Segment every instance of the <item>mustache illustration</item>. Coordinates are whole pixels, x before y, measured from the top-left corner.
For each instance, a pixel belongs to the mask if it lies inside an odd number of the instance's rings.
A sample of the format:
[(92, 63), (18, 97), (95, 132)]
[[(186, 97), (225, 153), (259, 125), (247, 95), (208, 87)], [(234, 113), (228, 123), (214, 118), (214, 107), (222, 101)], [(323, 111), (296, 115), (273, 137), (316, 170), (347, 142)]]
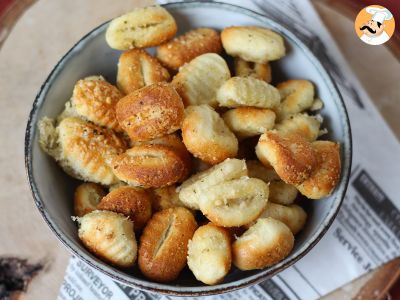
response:
[(371, 33), (375, 34), (376, 32), (376, 30), (374, 30), (368, 26), (366, 25), (363, 26), (359, 29), (362, 30), (366, 29)]

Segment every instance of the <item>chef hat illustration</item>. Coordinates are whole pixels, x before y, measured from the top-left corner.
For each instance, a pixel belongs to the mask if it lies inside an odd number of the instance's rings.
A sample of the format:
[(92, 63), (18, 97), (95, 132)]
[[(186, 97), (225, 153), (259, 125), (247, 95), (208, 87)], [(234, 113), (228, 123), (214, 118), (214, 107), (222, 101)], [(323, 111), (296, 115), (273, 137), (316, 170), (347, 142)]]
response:
[(369, 7), (367, 7), (366, 10), (368, 13), (373, 15), (372, 18), (373, 21), (377, 22), (382, 23), (386, 20), (390, 20), (393, 17), (390, 11), (385, 8)]

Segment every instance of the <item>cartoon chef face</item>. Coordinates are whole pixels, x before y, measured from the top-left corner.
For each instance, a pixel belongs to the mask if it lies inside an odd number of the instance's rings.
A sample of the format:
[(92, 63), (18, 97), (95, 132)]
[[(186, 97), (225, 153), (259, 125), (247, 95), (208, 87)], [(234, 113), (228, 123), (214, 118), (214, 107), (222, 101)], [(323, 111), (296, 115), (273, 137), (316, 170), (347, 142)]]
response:
[(363, 24), (360, 30), (362, 30), (364, 34), (370, 37), (377, 36), (378, 36), (384, 31), (385, 25), (380, 22), (376, 21), (375, 21), (371, 19), (367, 23)]

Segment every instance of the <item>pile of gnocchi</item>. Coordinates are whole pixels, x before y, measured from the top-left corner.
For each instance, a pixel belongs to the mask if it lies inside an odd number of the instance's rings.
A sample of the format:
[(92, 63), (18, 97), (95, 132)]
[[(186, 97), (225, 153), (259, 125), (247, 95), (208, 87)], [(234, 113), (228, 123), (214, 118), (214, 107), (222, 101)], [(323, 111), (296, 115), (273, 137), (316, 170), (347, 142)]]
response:
[[(159, 5), (137, 9), (110, 22), (105, 38), (111, 48), (121, 50), (115, 86), (100, 75), (83, 78), (77, 81), (63, 112), (55, 119), (44, 117), (38, 124), (41, 147), (72, 177), (84, 181), (75, 191), (73, 219), (79, 224), (78, 236), (87, 249), (102, 260), (121, 268), (131, 268), (136, 264), (146, 278), (158, 282), (173, 282), (187, 265), (198, 280), (210, 286), (222, 282), (233, 266), (241, 270), (263, 269), (273, 265), (289, 255), (294, 245), (295, 236), (306, 225), (307, 213), (298, 203), (300, 193), (309, 199), (321, 199), (332, 193), (340, 178), (340, 151), (338, 143), (317, 139), (328, 130), (321, 128), (322, 118), (316, 113), (324, 104), (316, 97), (313, 84), (309, 80), (295, 79), (272, 85), (272, 71), (269, 62), (285, 57), (285, 42), (279, 34), (266, 28), (251, 26), (231, 26), (219, 32), (210, 28), (197, 28), (175, 38), (178, 26), (171, 14)], [(155, 57), (144, 49), (157, 46)]]

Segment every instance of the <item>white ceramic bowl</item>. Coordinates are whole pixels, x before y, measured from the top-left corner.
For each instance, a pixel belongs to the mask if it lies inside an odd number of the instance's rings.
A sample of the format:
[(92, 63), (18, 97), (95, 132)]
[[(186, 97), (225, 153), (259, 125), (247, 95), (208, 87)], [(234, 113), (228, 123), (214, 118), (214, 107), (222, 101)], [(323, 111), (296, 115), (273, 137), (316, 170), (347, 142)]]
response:
[(233, 25), (252, 25), (268, 27), (284, 36), (287, 48), (287, 54), (283, 59), (272, 63), (274, 83), (287, 79), (303, 78), (311, 80), (315, 85), (318, 96), (323, 100), (325, 105), (321, 113), (330, 132), (326, 138), (341, 142), (342, 175), (338, 186), (330, 197), (317, 201), (308, 200), (309, 219), (304, 229), (296, 238), (295, 247), (289, 256), (279, 263), (269, 268), (245, 272), (233, 269), (221, 284), (210, 286), (206, 286), (196, 280), (189, 270), (185, 269), (175, 282), (167, 284), (151, 282), (142, 276), (136, 267), (128, 271), (115, 268), (99, 259), (84, 248), (77, 237), (77, 225), (70, 219), (73, 212), (73, 194), (77, 181), (67, 176), (55, 162), (39, 148), (37, 125), (37, 121), (44, 116), (56, 117), (63, 109), (64, 103), (70, 98), (74, 84), (77, 80), (87, 76), (101, 74), (111, 81), (115, 81), (118, 59), (120, 52), (112, 49), (106, 44), (104, 35), (108, 23), (102, 24), (82, 38), (76, 45), (72, 47), (53, 69), (41, 88), (34, 102), (26, 130), (25, 155), (28, 177), (34, 200), (44, 219), (58, 238), (72, 253), (91, 266), (121, 283), (134, 287), (161, 293), (181, 295), (204, 295), (221, 293), (245, 287), (262, 281), (276, 274), (294, 263), (303, 256), (320, 240), (335, 218), (345, 194), (348, 181), (351, 162), (351, 136), (349, 122), (343, 101), (332, 79), (317, 59), (303, 43), (298, 40), (294, 34), (278, 24), (257, 13), (229, 4), (198, 2), (168, 4), (164, 6), (174, 15), (178, 24), (179, 34), (195, 27), (212, 27), (218, 29)]

